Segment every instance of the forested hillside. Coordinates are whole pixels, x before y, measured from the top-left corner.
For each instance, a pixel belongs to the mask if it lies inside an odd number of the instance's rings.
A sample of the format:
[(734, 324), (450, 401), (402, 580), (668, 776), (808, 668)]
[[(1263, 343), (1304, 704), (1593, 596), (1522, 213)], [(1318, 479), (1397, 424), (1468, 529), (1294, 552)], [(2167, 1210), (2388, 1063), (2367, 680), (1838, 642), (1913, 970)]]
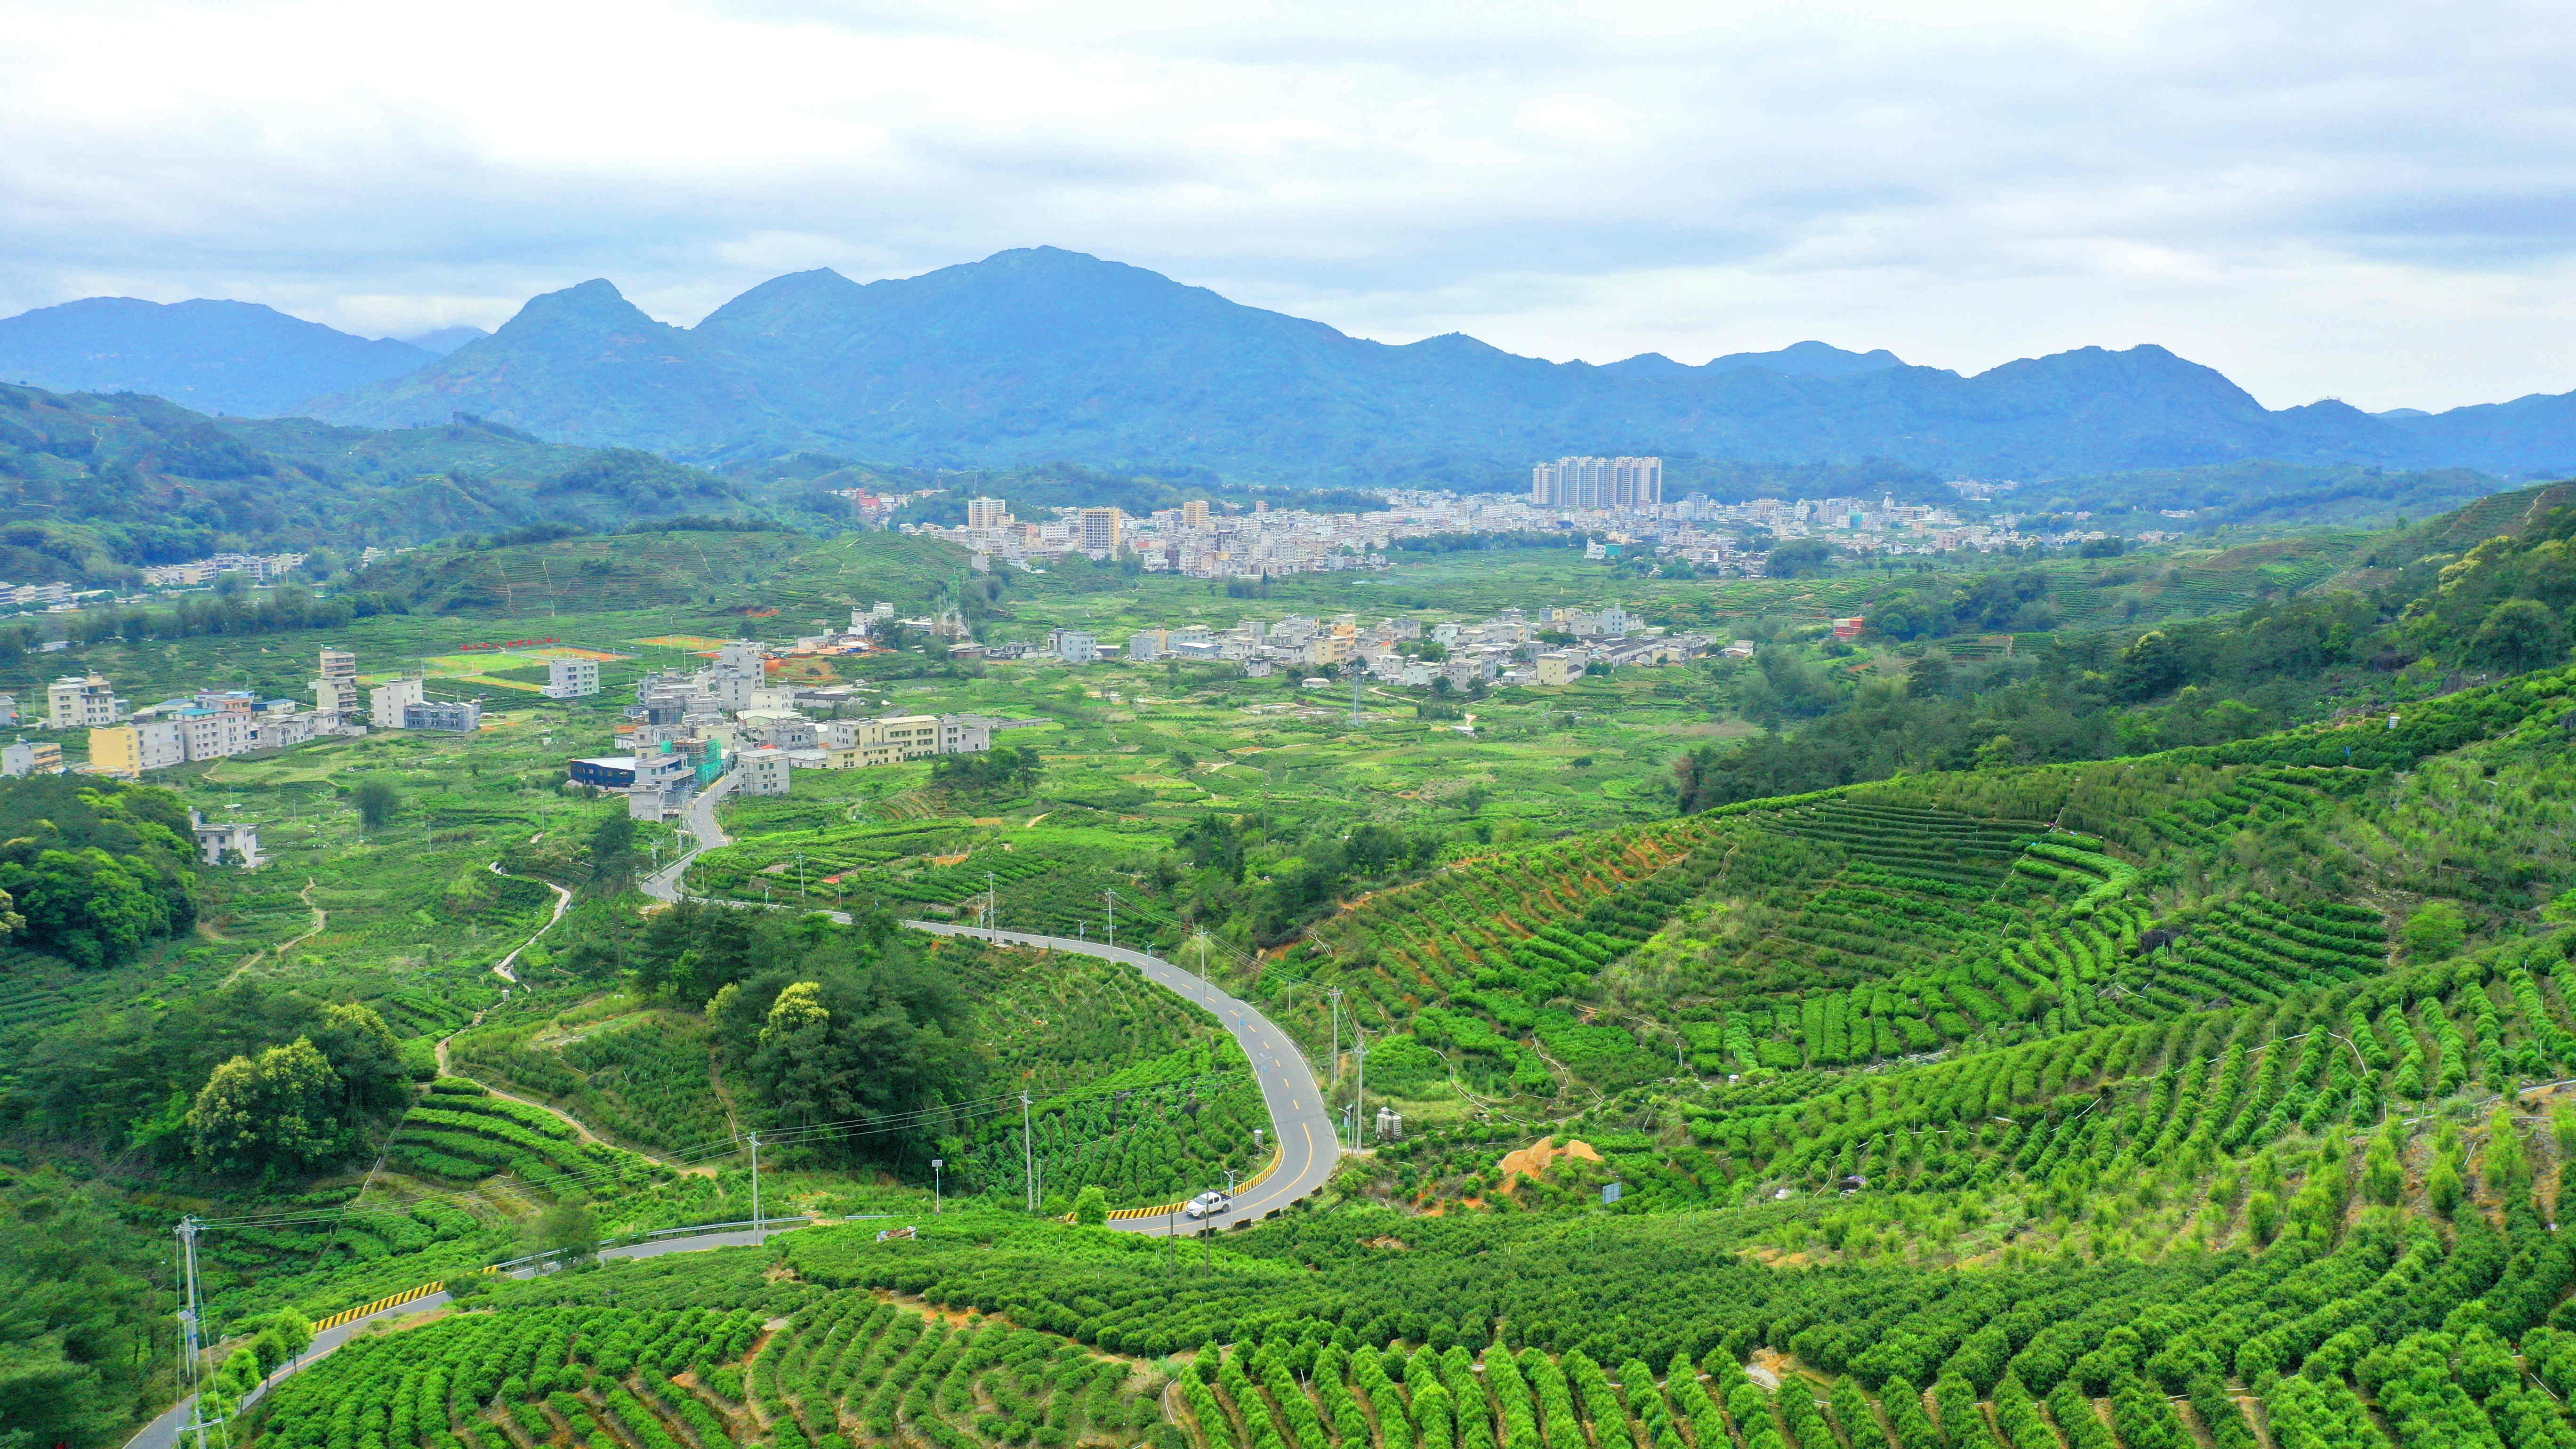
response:
[[(140, 565), (199, 559), (218, 550), (295, 550), (321, 555), (306, 576), (319, 581), (354, 565), (363, 546), (395, 547), (537, 525), (607, 528), (686, 515), (822, 517), (810, 513), (807, 489), (751, 488), (641, 452), (561, 447), (498, 424), (460, 415), (434, 426), (385, 432), (333, 427), (303, 419), (260, 421), (210, 417), (147, 395), (57, 395), (31, 388), (0, 386), (0, 538), (0, 577), (15, 582), (64, 580), (84, 585), (131, 584)], [(832, 521), (847, 519), (844, 500), (825, 498)]]

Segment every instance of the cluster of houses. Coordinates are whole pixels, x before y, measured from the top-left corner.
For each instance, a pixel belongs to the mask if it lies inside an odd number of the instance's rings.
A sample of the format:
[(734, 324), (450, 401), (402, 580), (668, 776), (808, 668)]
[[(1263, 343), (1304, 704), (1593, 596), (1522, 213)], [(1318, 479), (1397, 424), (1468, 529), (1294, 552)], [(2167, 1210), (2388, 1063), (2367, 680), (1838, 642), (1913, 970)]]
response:
[[(54, 731), (87, 730), (90, 753), (84, 772), (130, 779), (171, 766), (303, 744), (321, 736), (363, 735), (373, 728), (472, 733), (483, 726), (480, 702), (429, 699), (425, 680), (412, 676), (369, 687), (359, 682), (355, 652), (324, 648), (313, 684), (314, 708), (306, 709), (293, 698), (262, 698), (252, 691), (207, 689), (136, 708), (99, 674), (61, 676), (49, 685), (42, 727)], [(0, 776), (59, 773), (67, 769), (59, 742), (21, 740), (0, 750)], [(549, 661), (555, 679), (546, 692), (562, 696), (599, 689), (595, 661)], [(0, 727), (23, 726), (15, 698), (0, 694)]]
[[(1329, 620), (1296, 614), (1275, 621), (1247, 620), (1221, 631), (1202, 625), (1143, 629), (1126, 638), (1122, 656), (1131, 663), (1202, 660), (1239, 664), (1249, 677), (1266, 677), (1278, 671), (1362, 673), (1386, 685), (1429, 689), (1503, 685), (1564, 686), (1597, 669), (1682, 663), (1714, 653), (1750, 655), (1752, 644), (1644, 626), (1616, 603), (1600, 609), (1507, 610), (1479, 622), (1431, 624), (1389, 618), (1364, 626), (1353, 613)], [(1050, 635), (1043, 654), (1053, 662), (1083, 666), (1109, 656), (1095, 634), (1059, 628)]]
[[(860, 768), (943, 754), (977, 753), (990, 749), (993, 731), (1014, 723), (965, 714), (839, 717), (857, 698), (847, 687), (803, 688), (779, 684), (771, 678), (782, 655), (752, 641), (734, 641), (719, 648), (712, 663), (691, 672), (652, 672), (637, 682), (636, 699), (617, 731), (619, 753), (568, 761), (570, 783), (625, 793), (634, 818), (654, 821), (676, 812), (698, 791), (729, 775), (738, 794), (788, 795), (796, 770)], [(870, 624), (891, 618), (890, 608), (853, 613), (852, 633), (863, 638)], [(799, 640), (797, 652), (812, 653), (832, 640)]]

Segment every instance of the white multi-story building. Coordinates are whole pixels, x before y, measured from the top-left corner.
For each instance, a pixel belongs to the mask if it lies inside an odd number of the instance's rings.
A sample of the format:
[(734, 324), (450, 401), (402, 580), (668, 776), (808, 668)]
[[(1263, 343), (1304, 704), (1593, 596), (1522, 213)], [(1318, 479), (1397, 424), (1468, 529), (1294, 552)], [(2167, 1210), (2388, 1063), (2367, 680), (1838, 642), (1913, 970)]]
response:
[(83, 676), (63, 676), (49, 685), (47, 726), (54, 729), (95, 728), (113, 725), (127, 716), (127, 701), (116, 697), (109, 682), (98, 674)]
[(404, 712), (407, 706), (426, 703), (424, 680), (414, 679), (400, 679), (369, 690), (369, 721), (377, 728), (404, 729)]
[(257, 731), (256, 716), (248, 710), (212, 709), (200, 707), (179, 711), (173, 722), (181, 732), (187, 760), (192, 761), (217, 759), (247, 752), (256, 747)]
[(792, 761), (787, 750), (762, 745), (736, 756), (736, 768), (741, 778), (738, 785), (740, 793), (751, 795), (788, 795), (792, 787)]
[(1005, 501), (997, 498), (977, 497), (967, 502), (967, 527), (977, 530), (994, 530), (1006, 527), (1014, 521)]
[(150, 720), (93, 729), (89, 732), (89, 766), (92, 772), (124, 778), (137, 778), (144, 772), (184, 763), (187, 759), (183, 726), (174, 721)]
[(548, 682), (543, 692), (549, 697), (560, 699), (584, 697), (598, 694), (601, 689), (599, 661), (587, 659), (556, 658), (548, 660)]
[(1087, 665), (1097, 660), (1099, 649), (1097, 638), (1088, 632), (1058, 628), (1050, 632), (1048, 649), (1062, 664)]
[(22, 778), (37, 774), (60, 774), (65, 768), (61, 747), (57, 742), (20, 739), (5, 747), (0, 747), (0, 776)]
[(362, 728), (359, 717), (364, 706), (362, 686), (357, 681), (357, 656), (351, 651), (324, 649), (319, 652), (319, 676), (311, 683), (315, 699), (316, 729), (333, 732)]

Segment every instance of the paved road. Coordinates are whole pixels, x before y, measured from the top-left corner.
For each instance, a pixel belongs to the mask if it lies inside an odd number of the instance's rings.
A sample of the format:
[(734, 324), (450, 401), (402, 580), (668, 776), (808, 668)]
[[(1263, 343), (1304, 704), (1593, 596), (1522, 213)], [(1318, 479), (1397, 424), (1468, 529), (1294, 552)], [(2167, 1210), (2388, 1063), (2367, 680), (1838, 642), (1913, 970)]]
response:
[(701, 851), (730, 844), (730, 838), (716, 821), (715, 807), (734, 787), (737, 777), (728, 773), (692, 797), (682, 811), (681, 824), (696, 839), (696, 844), (676, 859), (639, 883), (640, 890), (658, 900), (677, 902), (681, 897), (679, 883), (690, 861)]
[[(978, 936), (1009, 944), (1073, 952), (1135, 966), (1148, 979), (1210, 1010), (1227, 1026), (1254, 1067), (1283, 1159), (1268, 1179), (1241, 1194), (1228, 1213), (1193, 1225), (1186, 1219), (1128, 1219), (1111, 1224), (1118, 1230), (1151, 1234), (1207, 1232), (1248, 1224), (1289, 1206), (1324, 1185), (1337, 1164), (1340, 1150), (1329, 1114), (1308, 1063), (1290, 1038), (1259, 1011), (1175, 964), (1144, 953), (1099, 942), (915, 920), (902, 924), (934, 934)], [(677, 902), (680, 878), (695, 851), (730, 843), (714, 816), (714, 806), (733, 785), (730, 775), (693, 799), (682, 818), (699, 846), (641, 883), (647, 895)], [(690, 1235), (603, 1250), (602, 1259), (650, 1258), (675, 1253), (754, 1244), (785, 1229), (772, 1227)], [(378, 1318), (427, 1312), (450, 1302), (443, 1291), (322, 1332), (295, 1364), (280, 1370), (246, 1402), (331, 1352)], [(183, 1401), (146, 1425), (130, 1440), (126, 1449), (179, 1449), (191, 1401)], [(534, 1269), (512, 1270), (511, 1277), (529, 1277)], [(846, 922), (846, 912), (823, 912)]]
[[(294, 1364), (280, 1369), (244, 1402), (246, 1407), (272, 1387), (341, 1347), (365, 1327), (383, 1318), (418, 1314), (442, 1307), (452, 1300), (442, 1291), (321, 1332)], [(787, 1227), (773, 1225), (762, 1231), (748, 1229), (690, 1235), (602, 1250), (602, 1259), (643, 1259), (675, 1253), (754, 1244), (803, 1224), (802, 1220), (787, 1220)], [(186, 1433), (192, 1400), (183, 1400), (146, 1425), (128, 1443), (127, 1449), (177, 1449)], [(223, 1442), (220, 1430), (210, 1425), (207, 1436), (210, 1447)], [(527, 1278), (537, 1270), (521, 1267), (508, 1273), (511, 1278)], [(189, 1447), (193, 1449), (194, 1436), (186, 1436)]]
[[(1114, 1226), (1127, 1231), (1157, 1232), (1231, 1226), (1255, 1221), (1308, 1195), (1326, 1182), (1337, 1164), (1340, 1150), (1332, 1119), (1308, 1063), (1288, 1035), (1256, 1009), (1172, 963), (1144, 953), (1091, 940), (985, 930), (948, 923), (908, 920), (903, 925), (935, 934), (989, 937), (1005, 943), (1072, 952), (1133, 965), (1148, 979), (1210, 1009), (1232, 1032), (1256, 1071), (1271, 1122), (1270, 1132), (1285, 1154), (1277, 1172), (1239, 1198), (1230, 1213), (1195, 1225), (1158, 1219), (1121, 1220)], [(714, 806), (733, 781), (729, 776), (691, 801), (682, 820), (704, 849), (729, 843), (715, 819)], [(680, 900), (680, 881), (689, 857), (685, 856), (643, 882), (644, 891), (660, 900)], [(847, 923), (847, 912), (827, 911), (819, 913)]]
[(1305, 1058), (1284, 1031), (1252, 1007), (1170, 961), (1096, 941), (984, 929), (949, 923), (909, 920), (903, 925), (935, 934), (997, 939), (1001, 943), (1073, 952), (1136, 966), (1144, 976), (1188, 1000), (1205, 1005), (1231, 1031), (1255, 1070), (1283, 1159), (1271, 1177), (1239, 1196), (1231, 1213), (1196, 1226), (1183, 1219), (1170, 1226), (1161, 1218), (1122, 1220), (1112, 1225), (1123, 1230), (1162, 1233), (1174, 1227), (1185, 1233), (1202, 1226), (1228, 1227), (1251, 1222), (1306, 1197), (1324, 1184), (1337, 1166), (1340, 1149), (1329, 1112)]

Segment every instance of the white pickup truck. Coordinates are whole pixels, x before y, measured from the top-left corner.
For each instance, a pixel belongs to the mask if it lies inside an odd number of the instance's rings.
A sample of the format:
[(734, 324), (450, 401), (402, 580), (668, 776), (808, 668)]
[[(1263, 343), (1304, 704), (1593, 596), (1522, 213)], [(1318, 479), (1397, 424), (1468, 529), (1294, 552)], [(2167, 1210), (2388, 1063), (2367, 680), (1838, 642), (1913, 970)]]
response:
[(1222, 1190), (1211, 1190), (1192, 1199), (1184, 1205), (1183, 1213), (1193, 1221), (1221, 1215), (1231, 1208), (1231, 1196)]

